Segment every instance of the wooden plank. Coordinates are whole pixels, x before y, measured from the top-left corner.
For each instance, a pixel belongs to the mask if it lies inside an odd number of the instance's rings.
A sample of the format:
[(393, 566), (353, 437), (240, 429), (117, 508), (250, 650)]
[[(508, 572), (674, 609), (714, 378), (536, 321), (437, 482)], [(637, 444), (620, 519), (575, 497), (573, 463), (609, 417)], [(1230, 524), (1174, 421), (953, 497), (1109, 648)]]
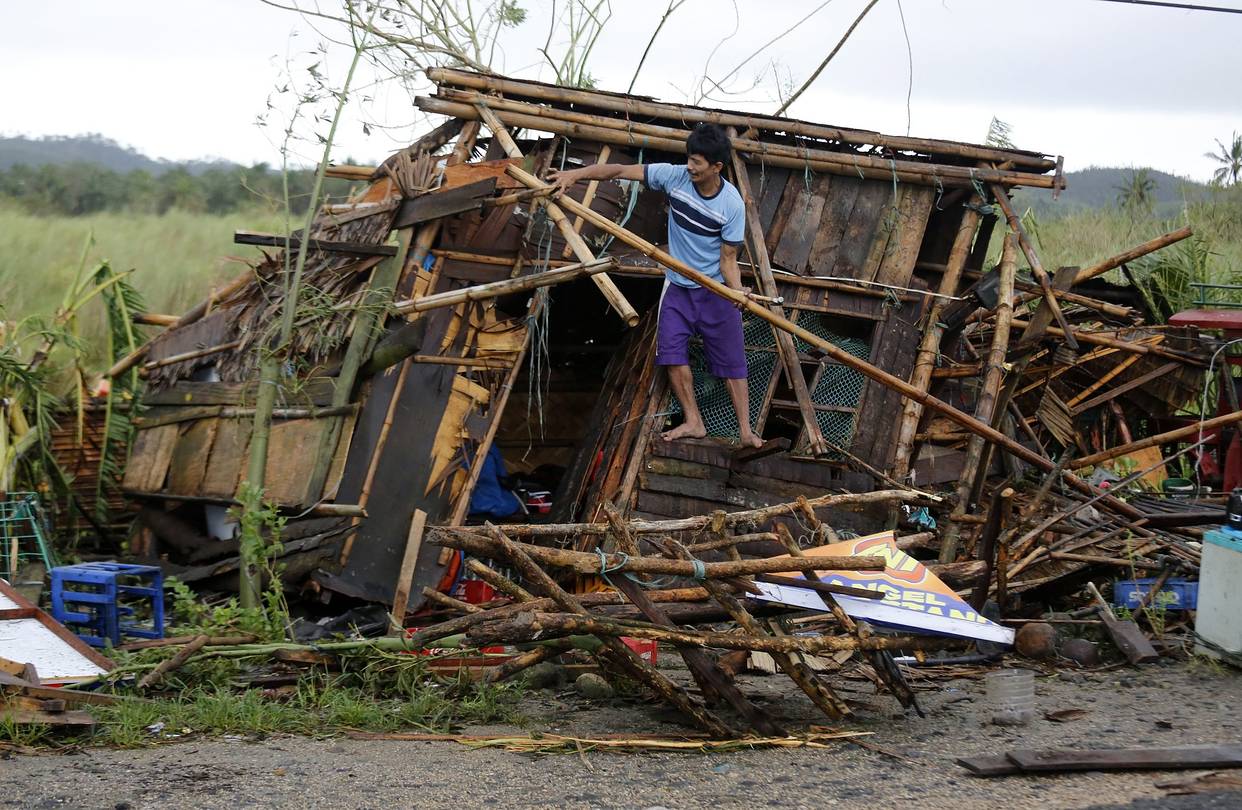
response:
[[(397, 246), (347, 241), (324, 240), (311, 238), (307, 243), (311, 251), (316, 251), (377, 256), (396, 256)], [(296, 236), (286, 236), (245, 231), (236, 231), (234, 235), (234, 243), (248, 245), (297, 249), (301, 244), (301, 238)]]
[(422, 509), (415, 509), (407, 535), (404, 553), (398, 576), (394, 588), (393, 607), (390, 615), (391, 623), (389, 635), (399, 635), (403, 633), (405, 616), (408, 608), (410, 589), (422, 544), (428, 514)]
[(767, 167), (760, 164), (751, 164), (749, 168), (750, 186), (754, 189), (758, 203), (758, 211), (762, 229), (766, 234), (772, 224), (792, 170), (781, 167)]
[(834, 269), (848, 222), (859, 192), (864, 183), (858, 177), (834, 177), (821, 218), (818, 232), (808, 260), (808, 275), (830, 275)]
[(774, 252), (782, 237), (792, 213), (794, 202), (804, 189), (804, 185), (801, 176), (795, 176), (791, 174), (782, 190), (775, 214), (766, 230), (766, 243), (770, 254)]
[[(257, 384), (253, 382), (247, 383), (204, 382), (179, 381), (161, 390), (147, 393), (143, 399), (144, 406), (233, 405), (253, 405), (256, 396)], [(334, 380), (326, 377), (314, 377), (300, 384), (295, 394), (287, 394), (277, 406), (327, 406), (331, 404)]]
[(1188, 746), (1156, 748), (1069, 750), (1019, 750), (1007, 752), (1006, 757), (1023, 771), (1036, 772), (1097, 770), (1194, 769), (1232, 767), (1242, 767), (1242, 745), (1236, 744)]
[(1176, 362), (1170, 362), (1143, 375), (1119, 385), (1076, 406), (1070, 411), (1072, 415), (1076, 416), (1100, 405), (1104, 404), (1133, 390), (1165, 376), (1181, 368), (1183, 364)]
[(812, 246), (815, 240), (831, 181), (831, 175), (823, 174), (814, 180), (808, 188), (804, 185), (793, 202), (784, 231), (776, 248), (772, 253), (772, 263), (796, 273), (805, 274)]
[(179, 425), (172, 424), (137, 432), (134, 445), (122, 484), (123, 488), (145, 491), (157, 491), (163, 489), (179, 433)]
[(936, 189), (922, 186), (907, 186), (899, 208), (898, 231), (890, 238), (888, 248), (874, 278), (877, 282), (904, 287), (909, 283), (923, 240)]
[(506, 189), (525, 188), (521, 184), (511, 178), (505, 172), (509, 165), (521, 165), (522, 161), (509, 158), (502, 159), (460, 163), (445, 168), (441, 185), (438, 191), (444, 191), (489, 180), (493, 181), (493, 187), (497, 189)]
[(307, 490), (315, 460), (314, 454), (306, 449), (318, 447), (324, 433), (331, 424), (326, 420), (284, 420), (272, 423), (265, 472), (265, 495), (266, 499), (285, 506), (297, 506), (308, 505), (316, 500)]
[(497, 265), (457, 260), (446, 260), (441, 264), (440, 273), (442, 278), (468, 281), (474, 284), (486, 284), (511, 278), (512, 266)]
[(205, 419), (190, 424), (179, 438), (172, 458), (168, 488), (173, 493), (187, 495), (199, 495), (206, 474), (207, 466), (220, 422), (220, 419)]
[(217, 497), (231, 499), (236, 495), (242, 473), (247, 463), (246, 453), (253, 424), (252, 420), (230, 419), (219, 422), (204, 476), (200, 486), (200, 494), (207, 497)]
[(892, 190), (880, 211), (877, 227), (872, 239), (864, 264), (857, 276), (860, 280), (875, 281), (882, 264), (898, 240), (902, 221), (900, 212), (906, 198), (913, 188), (904, 184)]
[(484, 201), (492, 197), (497, 187), (497, 178), (493, 177), (454, 187), (445, 188), (405, 200), (401, 205), (394, 220), (393, 229), (408, 228), (420, 223), (473, 210), (479, 210)]
[(846, 224), (834, 266), (829, 274), (839, 278), (854, 279), (861, 278), (874, 240), (876, 236), (886, 208), (892, 196), (892, 184), (879, 181), (866, 181), (860, 188)]

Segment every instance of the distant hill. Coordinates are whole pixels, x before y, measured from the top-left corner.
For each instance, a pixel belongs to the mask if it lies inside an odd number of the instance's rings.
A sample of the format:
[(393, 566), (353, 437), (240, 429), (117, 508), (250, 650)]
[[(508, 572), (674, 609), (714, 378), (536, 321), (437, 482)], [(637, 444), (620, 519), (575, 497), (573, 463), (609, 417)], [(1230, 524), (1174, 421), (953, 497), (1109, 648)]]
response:
[[(1067, 187), (1054, 202), (1051, 190), (1035, 189), (1023, 189), (1015, 194), (1015, 199), (1022, 207), (1030, 207), (1042, 215), (1069, 215), (1085, 209), (1099, 209), (1116, 205), (1121, 186), (1125, 185), (1135, 168), (1107, 167), (1090, 167), (1081, 171), (1067, 172), (1065, 176)], [(1202, 198), (1209, 187), (1205, 184), (1149, 168), (1148, 175), (1156, 183), (1155, 196), (1155, 213), (1160, 216), (1170, 216), (1176, 214), (1186, 202), (1192, 202)]]
[(173, 168), (185, 168), (193, 174), (200, 174), (210, 169), (229, 168), (236, 165), (226, 161), (201, 161), (177, 162), (152, 159), (132, 148), (122, 146), (115, 141), (98, 134), (90, 134), (82, 136), (52, 136), (32, 138), (22, 136), (0, 137), (0, 171), (16, 165), (36, 167), (50, 165), (88, 164), (123, 174), (140, 169), (156, 176)]

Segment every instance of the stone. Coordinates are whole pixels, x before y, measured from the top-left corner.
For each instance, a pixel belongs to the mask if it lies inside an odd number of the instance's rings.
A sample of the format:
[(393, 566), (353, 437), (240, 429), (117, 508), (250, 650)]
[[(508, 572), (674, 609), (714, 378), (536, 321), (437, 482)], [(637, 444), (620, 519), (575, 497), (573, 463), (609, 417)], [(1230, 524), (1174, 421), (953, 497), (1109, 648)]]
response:
[(536, 689), (554, 689), (559, 688), (567, 682), (567, 676), (564, 667), (552, 662), (543, 662), (527, 668), (526, 682), (529, 687)]
[(577, 678), (574, 685), (579, 693), (588, 698), (598, 700), (602, 700), (614, 697), (615, 691), (613, 687), (606, 679), (595, 673), (584, 673)]
[(1101, 658), (1098, 644), (1088, 640), (1075, 637), (1064, 642), (1061, 648), (1061, 655), (1079, 665), (1086, 667), (1095, 667), (1101, 665)]
[(1045, 660), (1053, 657), (1056, 652), (1056, 632), (1052, 625), (1042, 622), (1031, 622), (1022, 626), (1018, 631), (1015, 638), (1015, 647), (1018, 652), (1025, 657), (1037, 660)]

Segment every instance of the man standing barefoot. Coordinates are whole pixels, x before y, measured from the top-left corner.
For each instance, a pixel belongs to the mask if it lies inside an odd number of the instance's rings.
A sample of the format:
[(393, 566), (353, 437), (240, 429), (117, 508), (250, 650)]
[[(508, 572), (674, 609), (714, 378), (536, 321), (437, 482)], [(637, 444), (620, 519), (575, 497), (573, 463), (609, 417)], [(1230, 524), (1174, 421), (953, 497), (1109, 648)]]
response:
[[(686, 165), (662, 164), (633, 165), (598, 164), (567, 171), (550, 171), (549, 180), (564, 189), (579, 181), (624, 179), (641, 181), (650, 188), (667, 193), (669, 206), (668, 233), (669, 252), (680, 261), (733, 289), (746, 293), (750, 290), (742, 285), (736, 254), (744, 239), (745, 205), (738, 190), (720, 175), (730, 159), (731, 144), (723, 130), (714, 124), (698, 124), (687, 140)], [(711, 373), (725, 381), (740, 427), (739, 438), (742, 446), (757, 447), (763, 443), (750, 426), (746, 363), (740, 307), (674, 272), (667, 271), (660, 303), (656, 363), (667, 367), (671, 385), (685, 416), (683, 424), (663, 434), (665, 441), (706, 436), (706, 428), (696, 401), (688, 357), (688, 343), (693, 334), (701, 335)]]

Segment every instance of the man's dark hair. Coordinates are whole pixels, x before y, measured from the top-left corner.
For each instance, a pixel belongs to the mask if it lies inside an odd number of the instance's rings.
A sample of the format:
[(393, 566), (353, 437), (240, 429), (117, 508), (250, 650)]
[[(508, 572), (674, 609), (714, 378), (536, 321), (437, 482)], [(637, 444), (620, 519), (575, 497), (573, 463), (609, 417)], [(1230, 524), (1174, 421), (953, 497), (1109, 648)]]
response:
[(725, 131), (718, 125), (710, 123), (700, 123), (693, 130), (687, 140), (687, 153), (691, 155), (696, 154), (700, 155), (710, 163), (717, 163), (728, 164), (731, 156), (731, 144)]

